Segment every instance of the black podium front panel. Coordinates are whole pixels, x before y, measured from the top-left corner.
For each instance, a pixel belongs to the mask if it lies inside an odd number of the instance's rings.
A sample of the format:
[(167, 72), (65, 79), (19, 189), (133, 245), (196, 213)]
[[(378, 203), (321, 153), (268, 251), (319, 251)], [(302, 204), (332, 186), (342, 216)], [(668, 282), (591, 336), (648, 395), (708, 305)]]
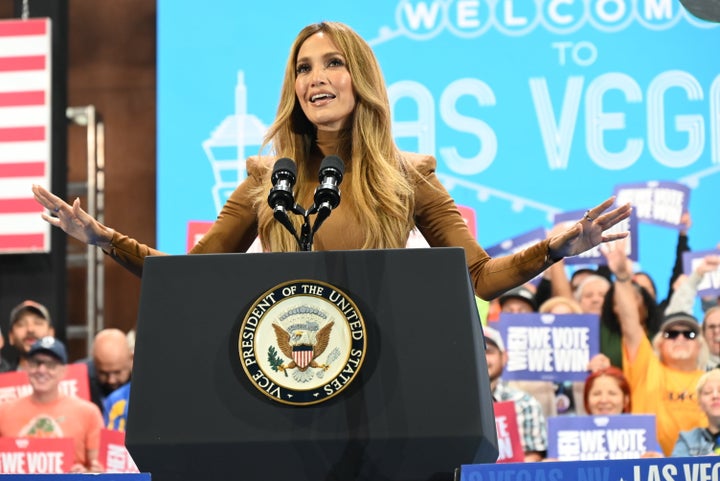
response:
[[(140, 470), (150, 472), (154, 480), (410, 480), (451, 479), (454, 467), (474, 462), (494, 462), (497, 457), (495, 426), (480, 324), (462, 249), (446, 248), (264, 254), (225, 254), (151, 257), (145, 260), (126, 443)], [(280, 284), (297, 279), (309, 279), (328, 283), (349, 294), (365, 318), (367, 341), (366, 356), (360, 372), (348, 388), (324, 403), (301, 407), (279, 403), (262, 394), (248, 379), (238, 357), (238, 331), (249, 308), (262, 293)]]

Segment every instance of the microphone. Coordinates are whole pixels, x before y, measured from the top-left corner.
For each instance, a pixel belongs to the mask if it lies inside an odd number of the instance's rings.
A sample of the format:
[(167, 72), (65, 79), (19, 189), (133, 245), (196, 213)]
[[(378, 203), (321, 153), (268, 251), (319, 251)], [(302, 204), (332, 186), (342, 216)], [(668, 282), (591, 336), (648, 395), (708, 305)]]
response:
[(331, 155), (324, 158), (320, 165), (319, 174), (320, 185), (316, 189), (314, 195), (314, 204), (312, 210), (317, 212), (316, 220), (313, 226), (313, 232), (317, 231), (324, 220), (330, 215), (331, 211), (339, 205), (340, 201), (340, 195), (339, 186), (342, 182), (344, 171), (344, 163), (339, 156)]
[(297, 168), (295, 162), (288, 158), (280, 158), (275, 162), (271, 178), (273, 186), (270, 190), (268, 197), (268, 202), (273, 211), (274, 217), (289, 231), (297, 238), (297, 234), (293, 225), (288, 216), (288, 211), (293, 211), (295, 203), (292, 190), (297, 178)]

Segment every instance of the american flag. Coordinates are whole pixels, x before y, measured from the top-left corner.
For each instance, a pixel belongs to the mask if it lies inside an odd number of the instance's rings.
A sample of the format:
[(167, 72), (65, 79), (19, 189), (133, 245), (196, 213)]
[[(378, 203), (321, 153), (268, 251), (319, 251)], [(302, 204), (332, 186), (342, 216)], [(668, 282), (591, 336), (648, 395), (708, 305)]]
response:
[(50, 184), (51, 112), (51, 25), (49, 19), (32, 19), (28, 20), (0, 20), (0, 253), (48, 252), (50, 248), (50, 226), (41, 219), (42, 207), (34, 201), (31, 190), (31, 184), (38, 184), (48, 188)]

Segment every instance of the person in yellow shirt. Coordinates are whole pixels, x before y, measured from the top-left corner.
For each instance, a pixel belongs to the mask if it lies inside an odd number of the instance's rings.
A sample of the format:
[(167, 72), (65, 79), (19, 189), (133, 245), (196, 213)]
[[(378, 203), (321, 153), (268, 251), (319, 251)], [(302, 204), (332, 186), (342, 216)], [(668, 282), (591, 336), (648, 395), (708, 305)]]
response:
[(707, 418), (698, 403), (695, 388), (699, 379), (703, 375), (709, 352), (698, 321), (689, 313), (679, 312), (666, 315), (652, 343), (647, 337), (640, 312), (633, 298), (636, 289), (632, 281), (632, 263), (625, 254), (625, 241), (621, 239), (612, 251), (604, 249), (608, 264), (615, 277), (615, 308), (621, 325), (623, 357), (623, 369), (631, 387), (632, 413), (656, 414), (658, 440), (665, 455), (670, 456), (681, 431), (685, 431), (700, 426), (707, 426)]

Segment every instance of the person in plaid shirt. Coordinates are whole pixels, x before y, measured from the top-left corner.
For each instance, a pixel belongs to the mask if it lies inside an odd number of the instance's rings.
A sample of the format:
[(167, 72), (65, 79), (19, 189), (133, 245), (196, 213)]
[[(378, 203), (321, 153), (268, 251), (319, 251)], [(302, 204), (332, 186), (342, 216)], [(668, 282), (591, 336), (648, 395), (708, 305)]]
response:
[(535, 398), (523, 391), (508, 385), (501, 380), (501, 376), (507, 361), (507, 355), (503, 341), (499, 332), (491, 327), (483, 327), (486, 346), (485, 350), (491, 389), (495, 401), (514, 401), (520, 437), (526, 462), (540, 461), (545, 457), (547, 448), (547, 423), (540, 404)]

